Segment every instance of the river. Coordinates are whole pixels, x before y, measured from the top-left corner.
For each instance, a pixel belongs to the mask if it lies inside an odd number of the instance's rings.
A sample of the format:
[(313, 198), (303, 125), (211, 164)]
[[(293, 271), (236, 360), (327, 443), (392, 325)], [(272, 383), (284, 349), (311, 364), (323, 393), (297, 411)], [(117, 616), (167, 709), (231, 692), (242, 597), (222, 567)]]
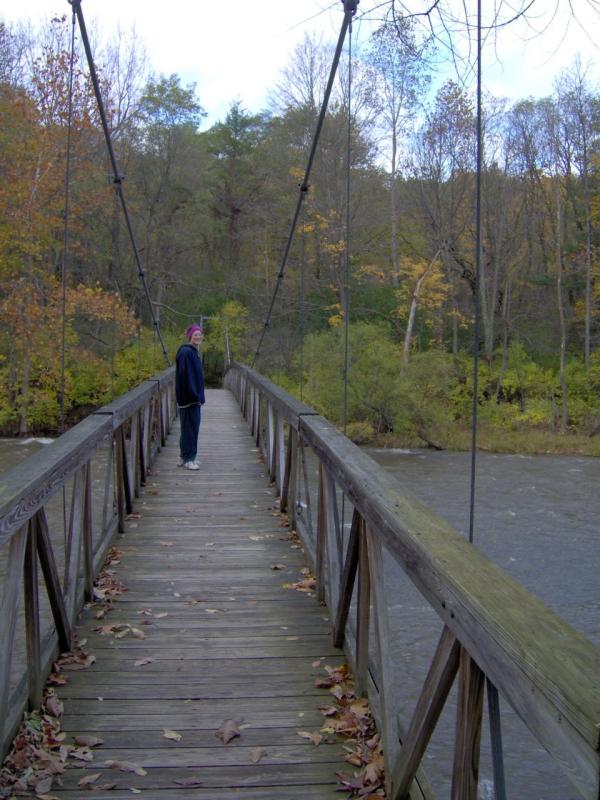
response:
[[(600, 551), (598, 547), (600, 511), (600, 459), (578, 457), (502, 455), (482, 453), (477, 456), (474, 545), (588, 638), (600, 646)], [(369, 454), (419, 498), (466, 536), (469, 525), (470, 455), (466, 453), (366, 449)], [(405, 724), (409, 718), (442, 627), (437, 617), (394, 561), (387, 565), (394, 591), (390, 609), (397, 691), (406, 703)], [(501, 701), (504, 751), (508, 797), (520, 800), (575, 800), (580, 796), (508, 706)], [(451, 696), (425, 757), (425, 767), (437, 797), (449, 796), (455, 697)], [(480, 778), (480, 798), (493, 798), (489, 737), (484, 729)]]
[[(476, 500), (474, 543), (484, 554), (504, 569), (583, 634), (600, 646), (600, 555), (598, 527), (600, 516), (600, 459), (558, 456), (497, 455), (482, 453), (477, 456)], [(367, 448), (367, 452), (403, 485), (465, 535), (468, 529), (470, 455), (462, 453)], [(404, 723), (408, 721), (441, 629), (440, 621), (392, 559), (386, 566), (395, 589), (390, 604), (394, 662), (398, 691), (404, 702)], [(578, 794), (506, 704), (501, 704), (508, 797), (523, 800), (577, 800)], [(451, 696), (426, 754), (424, 765), (437, 797), (449, 796), (454, 700)], [(48, 443), (45, 439), (19, 440), (0, 440), (0, 474)], [(480, 796), (484, 800), (493, 798), (488, 736), (483, 732)]]

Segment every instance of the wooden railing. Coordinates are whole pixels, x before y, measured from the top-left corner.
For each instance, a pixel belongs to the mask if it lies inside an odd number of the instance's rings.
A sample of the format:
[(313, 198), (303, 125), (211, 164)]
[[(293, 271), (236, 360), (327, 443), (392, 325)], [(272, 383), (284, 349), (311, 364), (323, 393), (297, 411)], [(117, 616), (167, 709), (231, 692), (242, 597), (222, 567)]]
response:
[[(0, 620), (0, 746), (4, 755), (25, 710), (40, 707), (44, 682), (58, 653), (70, 650), (73, 626), (83, 602), (92, 599), (93, 581), (101, 567), (116, 529), (123, 532), (125, 516), (133, 511), (134, 501), (160, 446), (164, 444), (176, 409), (174, 397), (174, 368), (170, 368), (91, 415), (50, 444), (1, 476), (0, 494), (0, 572), (2, 591), (2, 613)], [(38, 562), (41, 567), (46, 591), (42, 591), (38, 578)], [(21, 584), (24, 608), (20, 610)]]
[[(281, 505), (301, 537), (316, 576), (318, 596), (327, 602), (333, 624), (334, 644), (344, 647), (361, 690), (367, 693), (382, 735), (389, 799), (431, 797), (431, 791), (420, 765), (455, 678), (459, 675), (451, 795), (454, 800), (476, 800), (485, 683), (491, 696), (506, 700), (584, 798), (598, 800), (600, 765), (600, 650), (484, 556), (446, 522), (405, 491), (383, 469), (318, 414), (248, 367), (234, 363), (226, 374), (225, 385), (233, 392), (264, 456), (270, 479), (276, 483)], [(393, 679), (394, 667), (388, 610), (390, 587), (388, 563), (391, 557), (399, 564), (441, 619), (442, 634), (406, 730), (402, 727), (400, 699)], [(497, 797), (502, 796), (502, 754), (493, 713), (489, 713)], [(308, 463), (318, 463), (318, 480), (310, 481)], [(344, 511), (352, 515), (349, 536), (344, 537)]]

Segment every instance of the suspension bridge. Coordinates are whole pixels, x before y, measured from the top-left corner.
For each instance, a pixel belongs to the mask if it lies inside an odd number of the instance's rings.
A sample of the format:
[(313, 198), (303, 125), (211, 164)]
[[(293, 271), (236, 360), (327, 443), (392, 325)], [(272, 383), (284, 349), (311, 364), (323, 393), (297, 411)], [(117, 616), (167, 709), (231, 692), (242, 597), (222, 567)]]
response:
[[(5, 474), (0, 492), (0, 558), (3, 612), (0, 621), (0, 740), (5, 761), (3, 796), (29, 793), (39, 797), (157, 798), (334, 798), (343, 790), (353, 797), (433, 798), (425, 764), (426, 752), (448, 702), (455, 704), (454, 736), (448, 743), (451, 800), (477, 800), (486, 694), (494, 798), (507, 797), (499, 708), (510, 707), (568, 779), (575, 797), (600, 798), (600, 656), (596, 648), (411, 495), (316, 412), (253, 370), (284, 274), (341, 49), (357, 4), (346, 1), (343, 25), (273, 297), (252, 366), (229, 362), (222, 389), (210, 390), (201, 435), (198, 473), (176, 468), (177, 421), (172, 367), (86, 418), (45, 449)], [(439, 641), (423, 669), (417, 698), (405, 697), (397, 679), (398, 628), (390, 623), (395, 594), (390, 564), (404, 570), (431, 611)], [(79, 2), (74, 0), (120, 201), (155, 328), (166, 355), (133, 234)], [(348, 286), (343, 303), (348, 324)]]
[[(52, 779), (51, 796), (124, 798), (138, 791), (151, 798), (334, 798), (342, 788), (369, 791), (358, 743), (347, 714), (353, 707), (360, 727), (372, 713), (379, 732), (385, 776), (372, 766), (372, 797), (384, 782), (388, 797), (433, 798), (422, 760), (455, 680), (458, 684), (451, 784), (451, 798), (476, 798), (485, 688), (512, 707), (574, 785), (574, 796), (599, 797), (599, 650), (415, 499), (401, 490), (387, 473), (320, 416), (251, 369), (234, 363), (225, 375), (225, 388), (209, 391), (199, 453), (202, 467), (196, 474), (177, 468), (173, 367), (95, 413), (5, 475), (0, 496), (0, 538), (3, 560), (3, 614), (0, 623), (2, 749), (7, 753), (25, 711), (44, 706), (46, 720), (58, 720), (54, 756), (38, 768)], [(423, 673), (421, 694), (411, 708), (398, 689), (390, 614), (394, 593), (388, 566), (393, 561), (403, 568), (438, 618), (439, 644)], [(496, 784), (504, 782), (499, 721), (489, 714)], [(339, 669), (348, 662), (354, 679)], [(50, 691), (43, 685), (51, 671)]]

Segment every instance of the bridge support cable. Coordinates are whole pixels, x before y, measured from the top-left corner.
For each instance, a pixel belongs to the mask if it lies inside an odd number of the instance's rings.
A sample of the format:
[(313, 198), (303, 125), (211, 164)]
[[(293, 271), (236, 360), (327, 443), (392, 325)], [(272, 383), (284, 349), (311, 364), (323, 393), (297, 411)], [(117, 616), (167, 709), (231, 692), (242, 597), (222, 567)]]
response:
[(138, 272), (148, 304), (153, 325), (157, 336), (160, 342), (162, 350), (167, 366), (172, 366), (161, 334), (159, 324), (150, 295), (144, 270), (142, 266), (122, 186), (123, 177), (119, 171), (108, 124), (89, 40), (81, 6), (81, 0), (67, 0), (72, 6), (77, 18), (95, 94), (107, 148), (114, 176), (113, 181), (123, 212)]
[[(481, 310), (480, 293), (483, 289), (481, 278), (482, 238), (482, 161), (483, 143), (482, 120), (482, 7), (481, 0), (477, 0), (477, 52), (476, 107), (476, 186), (475, 219), (476, 234), (475, 253), (474, 310), (475, 316), (473, 342), (473, 372), (472, 429), (470, 483), (469, 524), (469, 543), (474, 544), (474, 530), (477, 438), (478, 415), (479, 357), (481, 330)], [(486, 680), (488, 704), (488, 713), (492, 754), (495, 800), (506, 800), (506, 789), (503, 754), (500, 706), (497, 688), (488, 676)]]
[(304, 200), (309, 188), (309, 179), (327, 109), (345, 38), (352, 19), (356, 12), (359, 0), (342, 0), (344, 7), (344, 15), (322, 104), (316, 126), (305, 172), (302, 182), (299, 186), (299, 194), (286, 245), (278, 273), (274, 290), (258, 344), (250, 367), (255, 367), (267, 329), (268, 330), (276, 298), (284, 276), (295, 232)]

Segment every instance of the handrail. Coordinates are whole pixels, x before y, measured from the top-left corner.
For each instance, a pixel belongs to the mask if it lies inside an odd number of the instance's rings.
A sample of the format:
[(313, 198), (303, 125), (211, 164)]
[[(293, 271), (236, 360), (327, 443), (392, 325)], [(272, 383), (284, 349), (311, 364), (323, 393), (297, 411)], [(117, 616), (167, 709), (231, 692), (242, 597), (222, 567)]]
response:
[[(132, 512), (135, 500), (159, 448), (164, 445), (176, 411), (174, 392), (175, 367), (171, 367), (96, 411), (43, 449), (2, 475), (0, 490), (0, 554), (4, 568), (2, 586), (2, 614), (0, 618), (0, 748), (5, 755), (26, 707), (37, 708), (41, 702), (44, 682), (58, 653), (70, 649), (73, 626), (83, 602), (92, 598), (93, 581), (101, 566), (116, 530), (123, 531), (125, 516)], [(25, 640), (16, 686), (11, 686), (12, 661), (22, 632)], [(102, 496), (94, 497), (92, 486), (92, 468), (102, 469), (104, 477)], [(58, 500), (63, 491), (63, 521), (53, 524), (50, 511), (53, 499)], [(38, 560), (44, 577), (45, 595), (38, 584)], [(22, 580), (24, 589), (24, 610), (18, 614)], [(95, 466), (92, 459), (99, 454), (103, 462)], [(45, 618), (39, 607), (45, 605), (49, 608)]]
[[(319, 596), (327, 601), (331, 613), (334, 642), (345, 649), (355, 671), (358, 685), (368, 693), (382, 732), (389, 798), (428, 797), (419, 765), (457, 673), (460, 677), (452, 798), (476, 798), (484, 681), (491, 681), (584, 797), (599, 800), (600, 786), (600, 650), (471, 545), (446, 522), (400, 486), (387, 472), (319, 415), (246, 366), (233, 363), (224, 382), (236, 396), (280, 494), (282, 508), (288, 510), (292, 526), (299, 532), (315, 573)], [(402, 731), (398, 719), (400, 710), (394, 696), (383, 557), (390, 555), (398, 562), (443, 622), (443, 632), (407, 731)], [(341, 491), (354, 512), (349, 539), (344, 549), (338, 495)], [(308, 449), (315, 455), (319, 465), (318, 504), (314, 504), (305, 461)], [(376, 654), (369, 652), (369, 627), (375, 630)], [(316, 526), (311, 519), (310, 506), (318, 507)], [(356, 610), (356, 623), (351, 622), (351, 610)]]

